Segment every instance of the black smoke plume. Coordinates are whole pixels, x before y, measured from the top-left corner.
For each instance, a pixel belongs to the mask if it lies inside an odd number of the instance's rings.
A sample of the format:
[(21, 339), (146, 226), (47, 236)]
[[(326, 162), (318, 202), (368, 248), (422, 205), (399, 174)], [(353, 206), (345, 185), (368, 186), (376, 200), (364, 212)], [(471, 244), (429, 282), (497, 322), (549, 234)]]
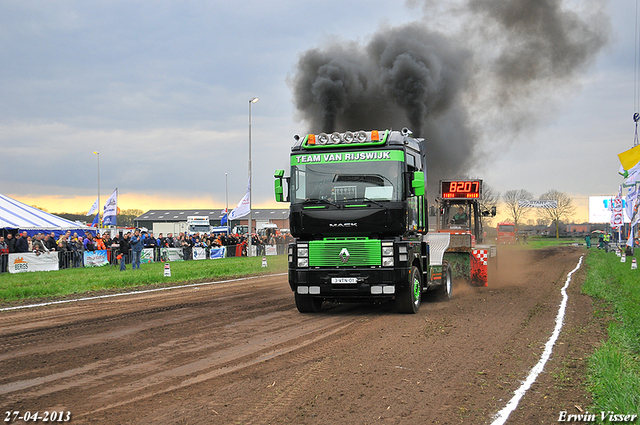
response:
[[(519, 127), (518, 119), (496, 120), (493, 127), (478, 124), (474, 114), (479, 111), (489, 117), (509, 115), (516, 111), (524, 115), (535, 113), (526, 109), (527, 101), (544, 95), (571, 81), (591, 64), (608, 41), (609, 28), (607, 15), (592, 7), (592, 13), (584, 16), (565, 8), (561, 0), (468, 0), (452, 8), (452, 15), (462, 21), (458, 34), (447, 34), (429, 30), (428, 19), (378, 31), (364, 47), (355, 42), (333, 43), (303, 52), (291, 82), (296, 107), (312, 133), (367, 129), (400, 129), (406, 126), (427, 142), (429, 174), (431, 182), (464, 174), (476, 161), (480, 141), (490, 138), (487, 128), (497, 132), (515, 132)], [(429, 14), (430, 2), (425, 0), (425, 17)], [(590, 6), (602, 4), (600, 0), (592, 0)]]

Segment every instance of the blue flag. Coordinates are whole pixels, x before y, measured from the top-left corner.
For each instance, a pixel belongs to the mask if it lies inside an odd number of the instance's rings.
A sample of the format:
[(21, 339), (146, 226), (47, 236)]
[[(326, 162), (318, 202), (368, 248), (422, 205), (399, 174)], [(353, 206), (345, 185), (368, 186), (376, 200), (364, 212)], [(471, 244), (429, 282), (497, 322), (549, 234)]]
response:
[(99, 221), (99, 214), (96, 214), (96, 215), (91, 225), (91, 227), (98, 227)]
[(227, 224), (228, 218), (227, 219), (227, 214), (224, 214), (221, 219), (221, 225), (223, 225)]

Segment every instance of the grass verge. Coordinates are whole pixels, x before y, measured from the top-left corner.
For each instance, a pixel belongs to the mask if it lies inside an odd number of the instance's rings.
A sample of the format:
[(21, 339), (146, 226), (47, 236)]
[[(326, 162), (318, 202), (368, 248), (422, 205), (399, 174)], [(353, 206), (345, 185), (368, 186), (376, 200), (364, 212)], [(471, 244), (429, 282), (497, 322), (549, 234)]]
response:
[(530, 249), (540, 249), (555, 246), (564, 246), (574, 244), (584, 244), (584, 239), (578, 238), (561, 238), (538, 236), (534, 236), (527, 239), (527, 244), (521, 245)]
[(631, 270), (630, 258), (626, 263), (621, 263), (620, 258), (613, 253), (608, 253), (598, 250), (591, 250), (586, 258), (587, 276), (582, 291), (593, 297), (602, 299), (610, 304), (614, 317), (608, 326), (609, 339), (600, 346), (588, 360), (588, 379), (594, 402), (593, 411), (612, 411), (617, 414), (640, 414), (640, 270)]
[(287, 255), (267, 256), (267, 267), (262, 267), (262, 257), (233, 257), (217, 260), (171, 262), (171, 277), (164, 277), (164, 263), (143, 264), (140, 270), (133, 271), (129, 264), (126, 271), (120, 272), (119, 267), (80, 268), (46, 272), (37, 272), (13, 274), (6, 273), (0, 274), (0, 302), (11, 302), (44, 298), (58, 297), (95, 291), (128, 289), (153, 285), (162, 285), (184, 283), (191, 283), (220, 280), (261, 274), (282, 273), (287, 271)]

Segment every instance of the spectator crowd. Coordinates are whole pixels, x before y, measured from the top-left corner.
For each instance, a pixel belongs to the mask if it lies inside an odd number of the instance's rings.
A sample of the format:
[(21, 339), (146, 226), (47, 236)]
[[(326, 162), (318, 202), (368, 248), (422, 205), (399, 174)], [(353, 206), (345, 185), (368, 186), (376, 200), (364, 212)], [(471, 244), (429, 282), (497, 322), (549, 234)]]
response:
[[(152, 233), (136, 229), (135, 231), (121, 232), (114, 237), (107, 231), (101, 234), (99, 232), (94, 236), (88, 231), (83, 235), (69, 231), (56, 238), (55, 232), (36, 234), (30, 237), (26, 230), (16, 235), (7, 232), (6, 237), (0, 236), (0, 272), (7, 272), (8, 253), (21, 253), (32, 252), (38, 255), (54, 252), (58, 254), (60, 268), (84, 267), (84, 251), (106, 250), (109, 262), (113, 265), (120, 263), (122, 271), (126, 264), (132, 262), (134, 268), (139, 268), (141, 248), (154, 248), (154, 261), (160, 259), (160, 248), (181, 248), (183, 260), (193, 259), (193, 247), (204, 248), (208, 251), (213, 248), (227, 247), (227, 256), (247, 256), (248, 234), (204, 233), (187, 234), (182, 232), (175, 234), (169, 233), (165, 236), (160, 232), (157, 237)], [(285, 245), (294, 241), (290, 233), (277, 233), (273, 232), (264, 235), (252, 234), (252, 245), (256, 246), (257, 255), (265, 255), (267, 245)]]

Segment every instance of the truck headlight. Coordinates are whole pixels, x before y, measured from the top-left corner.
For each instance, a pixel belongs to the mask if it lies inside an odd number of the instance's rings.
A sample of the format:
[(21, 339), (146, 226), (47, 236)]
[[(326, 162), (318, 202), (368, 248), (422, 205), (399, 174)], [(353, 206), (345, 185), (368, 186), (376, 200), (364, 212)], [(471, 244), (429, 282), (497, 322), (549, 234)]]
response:
[(298, 247), (297, 252), (297, 256), (300, 257), (308, 257), (308, 248), (304, 247)]
[(381, 249), (382, 259), (382, 267), (394, 267), (394, 243), (391, 241), (384, 241), (380, 244), (382, 245)]
[(309, 265), (309, 259), (307, 258), (298, 258), (297, 263), (299, 268), (300, 267), (308, 267)]

